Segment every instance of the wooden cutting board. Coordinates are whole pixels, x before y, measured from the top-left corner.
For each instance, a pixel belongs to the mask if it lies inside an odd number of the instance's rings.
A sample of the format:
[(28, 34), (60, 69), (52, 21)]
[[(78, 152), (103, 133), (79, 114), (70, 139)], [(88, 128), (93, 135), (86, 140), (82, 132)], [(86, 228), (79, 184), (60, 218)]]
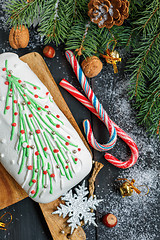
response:
[[(21, 60), (25, 62), (29, 65), (32, 70), (39, 78), (48, 89), (53, 97), (54, 100), (58, 106), (65, 115), (76, 130), (79, 134), (86, 146), (89, 150), (91, 152), (87, 143), (77, 124), (70, 111), (57, 86), (45, 62), (39, 53), (34, 52), (25, 55), (21, 57)], [(53, 215), (51, 214), (57, 207), (62, 200), (58, 199), (48, 204), (39, 204), (47, 223), (50, 230), (52, 236), (54, 240), (65, 240), (69, 239), (76, 240), (85, 240), (86, 238), (85, 234), (82, 228), (78, 227), (70, 237), (70, 228), (68, 227), (66, 222), (67, 218), (63, 219), (57, 215)], [(29, 196), (24, 192), (24, 191), (15, 181), (5, 170), (0, 163), (0, 210), (19, 201)], [(64, 229), (65, 234), (60, 233)]]

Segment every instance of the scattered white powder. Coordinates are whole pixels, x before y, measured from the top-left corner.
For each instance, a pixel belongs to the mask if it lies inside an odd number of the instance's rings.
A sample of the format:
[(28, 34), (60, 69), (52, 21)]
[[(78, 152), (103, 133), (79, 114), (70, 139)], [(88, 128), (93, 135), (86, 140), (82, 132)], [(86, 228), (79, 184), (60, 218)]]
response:
[[(113, 74), (112, 65), (104, 63), (104, 67), (102, 71), (101, 75), (92, 80), (93, 86), (93, 90), (96, 89), (95, 93), (113, 120), (134, 139), (138, 146), (140, 155), (137, 163), (131, 168), (117, 171), (117, 177), (107, 162), (105, 167), (108, 168), (103, 171), (103, 183), (100, 179), (101, 171), (96, 181), (97, 185), (96, 192), (97, 198), (103, 197), (104, 201), (98, 208), (97, 217), (98, 229), (97, 227), (98, 240), (105, 240), (109, 239), (116, 240), (156, 240), (160, 239), (159, 202), (159, 170), (158, 166), (160, 157), (160, 144), (158, 140), (148, 137), (143, 127), (139, 126), (136, 121), (136, 113), (131, 106), (127, 93), (129, 80), (128, 76), (121, 73), (120, 68), (123, 63), (118, 64), (119, 74)], [(136, 180), (135, 186), (146, 184), (149, 188), (149, 193), (145, 196), (140, 196), (134, 192), (132, 196), (123, 198), (120, 194), (118, 185), (121, 183), (114, 180), (118, 178), (128, 178), (131, 182), (132, 178)], [(110, 229), (103, 225), (101, 221), (102, 216), (109, 212), (114, 213), (118, 220), (118, 223), (116, 227)], [(112, 149), (112, 154), (122, 160), (126, 160), (129, 156), (125, 148), (122, 148), (119, 144), (119, 138), (116, 147)], [(92, 240), (96, 239), (94, 231), (92, 236), (89, 235), (87, 239)], [(139, 187), (140, 190), (148, 192), (145, 187)], [(87, 226), (85, 230), (90, 233), (91, 228)], [(122, 61), (125, 53), (121, 52)], [(116, 176), (114, 179), (113, 175)]]
[(61, 0), (57, 0), (55, 4), (55, 13), (54, 20), (58, 18), (58, 9), (59, 1)]
[[(9, 24), (6, 24), (8, 19), (6, 14), (4, 10), (5, 8), (5, 3), (9, 0), (3, 1), (5, 0), (0, 0), (0, 34), (2, 37), (3, 35), (5, 39), (8, 39), (9, 30), (10, 28)], [(41, 37), (39, 33), (33, 28), (31, 28), (29, 29), (30, 35), (30, 40), (28, 45), (26, 49), (30, 49), (32, 50), (38, 47), (38, 46), (42, 46), (43, 42), (43, 37)], [(10, 41), (6, 41), (5, 43), (0, 42), (0, 47), (1, 51), (0, 53), (1, 53), (8, 51), (13, 51), (11, 52), (15, 51), (10, 47), (9, 42)], [(39, 20), (37, 19), (33, 25), (36, 26)]]
[[(93, 89), (101, 102), (104, 106), (112, 120), (114, 121), (135, 140), (139, 148), (140, 156), (136, 165), (131, 168), (124, 170), (120, 170), (116, 178), (121, 177), (127, 177), (130, 181), (133, 177), (136, 181), (135, 185), (147, 184), (150, 190), (148, 196), (140, 196), (134, 193), (133, 196), (122, 198), (114, 186), (118, 184), (113, 177), (113, 173), (108, 165), (105, 170), (106, 177), (103, 172), (104, 179), (103, 182), (97, 181), (96, 195), (100, 199), (103, 195), (104, 202), (100, 204), (97, 213), (97, 221), (98, 227), (95, 231), (94, 227), (86, 225), (84, 229), (87, 235), (87, 240), (96, 240), (96, 233), (98, 233), (98, 240), (156, 240), (160, 239), (159, 228), (159, 217), (158, 208), (159, 204), (158, 200), (159, 192), (158, 188), (159, 182), (159, 176), (158, 165), (160, 157), (160, 146), (159, 141), (152, 138), (148, 138), (143, 128), (137, 125), (136, 118), (136, 113), (131, 106), (127, 93), (129, 79), (127, 75), (122, 74), (120, 70), (125, 53), (121, 52), (122, 62), (118, 64), (119, 74), (114, 74), (113, 72), (112, 65), (105, 63), (101, 74), (92, 80), (93, 84)], [(108, 228), (101, 223), (101, 217), (110, 211), (118, 217), (118, 223), (116, 227), (111, 229)], [(31, 37), (30, 42), (27, 48), (32, 50), (37, 47), (43, 45), (43, 40), (36, 31), (32, 30), (30, 33)], [(9, 27), (6, 24), (7, 19), (0, 7), (0, 34), (7, 36)], [(119, 139), (114, 150), (112, 150), (112, 155), (116, 150), (116, 156), (124, 161), (128, 156), (125, 148), (123, 149), (119, 148)], [(65, 71), (65, 67), (63, 63), (61, 63), (58, 56), (56, 56), (56, 61), (63, 69), (64, 75), (71, 83), (75, 83), (73, 76), (68, 76)], [(1, 52), (9, 51), (13, 51), (8, 42), (0, 43)], [(10, 233), (11, 232), (7, 232), (3, 239), (7, 239)], [(4, 1), (0, 0), (0, 6), (4, 7)], [(112, 184), (109, 183), (108, 179), (112, 179)], [(18, 221), (18, 219), (14, 219), (13, 224)], [(13, 207), (13, 213), (15, 210)]]
[[(106, 186), (105, 190), (101, 188), (97, 189), (98, 193), (97, 197), (99, 197), (105, 193), (104, 200), (103, 204), (100, 205), (98, 210), (99, 212), (98, 214), (100, 218), (105, 214), (109, 212), (114, 213), (118, 220), (118, 223), (116, 227), (111, 229), (106, 228), (101, 222), (101, 226), (102, 236), (98, 239), (105, 239), (102, 237), (109, 235), (109, 239), (117, 240), (117, 236), (121, 236), (121, 239), (126, 240), (148, 240), (157, 239), (154, 237), (158, 236), (159, 224), (158, 201), (159, 192), (158, 188), (159, 178), (159, 172), (155, 167), (151, 168), (146, 167), (145, 161), (140, 164), (136, 165), (131, 168), (126, 170), (117, 177), (128, 178), (130, 181), (133, 177), (136, 181), (134, 186), (139, 186), (145, 184), (149, 187), (149, 191), (148, 195), (143, 196), (139, 195), (134, 192), (132, 196), (123, 198), (120, 195), (119, 190), (116, 191), (114, 184), (118, 186), (118, 183), (116, 182), (111, 186)], [(148, 190), (144, 187), (137, 187), (144, 192)]]

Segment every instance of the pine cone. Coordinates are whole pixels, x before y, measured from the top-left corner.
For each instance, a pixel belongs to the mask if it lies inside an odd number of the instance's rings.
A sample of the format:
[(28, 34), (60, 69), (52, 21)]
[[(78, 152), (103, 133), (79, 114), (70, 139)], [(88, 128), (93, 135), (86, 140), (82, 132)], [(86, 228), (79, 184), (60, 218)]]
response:
[(88, 10), (88, 15), (90, 18), (92, 22), (97, 23), (99, 28), (104, 28), (102, 27), (110, 28), (114, 25), (115, 25), (119, 26), (123, 24), (125, 18), (126, 19), (127, 19), (129, 15), (129, 2), (126, 0), (91, 0), (88, 5), (89, 11)]

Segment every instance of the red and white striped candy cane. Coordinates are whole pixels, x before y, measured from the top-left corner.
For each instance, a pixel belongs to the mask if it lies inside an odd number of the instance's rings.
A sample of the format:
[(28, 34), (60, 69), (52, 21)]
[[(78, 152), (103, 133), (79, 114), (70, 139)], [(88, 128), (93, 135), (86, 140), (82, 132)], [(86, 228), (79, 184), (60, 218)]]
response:
[[(105, 154), (104, 158), (115, 166), (119, 168), (128, 168), (132, 166), (136, 163), (139, 154), (137, 146), (133, 140), (118, 126), (111, 120), (117, 132), (117, 134), (130, 148), (131, 152), (131, 156), (128, 160), (124, 162), (119, 160), (110, 154), (108, 153)], [(101, 120), (102, 120), (101, 118), (90, 101), (81, 93), (67, 81), (64, 78), (60, 83), (59, 85), (63, 87), (65, 89), (80, 102), (94, 114)], [(85, 119), (84, 123), (85, 125), (85, 121), (86, 121)]]
[(96, 110), (99, 114), (103, 123), (107, 126), (110, 136), (109, 142), (105, 144), (101, 144), (97, 142), (93, 134), (93, 133), (89, 119), (86, 123), (85, 127), (85, 131), (89, 144), (95, 149), (99, 151), (107, 151), (111, 149), (115, 145), (117, 138), (117, 134), (113, 124), (108, 115), (104, 109), (102, 105), (99, 101), (90, 87), (88, 82), (76, 58), (73, 53), (74, 52), (68, 51), (66, 51), (66, 57), (69, 62), (71, 65), (75, 74), (76, 74), (77, 78), (81, 85), (88, 98), (95, 108)]

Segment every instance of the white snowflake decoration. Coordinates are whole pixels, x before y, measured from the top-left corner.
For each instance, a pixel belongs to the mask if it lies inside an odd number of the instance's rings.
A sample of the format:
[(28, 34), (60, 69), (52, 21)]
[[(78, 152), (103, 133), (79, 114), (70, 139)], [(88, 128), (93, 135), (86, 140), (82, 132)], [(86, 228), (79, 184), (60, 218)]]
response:
[(94, 226), (98, 226), (97, 225), (95, 221), (95, 213), (92, 213), (91, 210), (92, 209), (96, 210), (96, 208), (101, 200), (96, 199), (96, 197), (93, 198), (92, 195), (88, 200), (87, 196), (89, 192), (85, 186), (85, 181), (83, 181), (82, 185), (75, 188), (76, 194), (73, 194), (72, 190), (66, 193), (66, 195), (64, 197), (60, 198), (65, 201), (65, 206), (64, 204), (60, 204), (60, 207), (57, 207), (57, 211), (56, 211), (51, 214), (57, 214), (60, 216), (62, 215), (64, 219), (68, 214), (69, 219), (66, 221), (69, 223), (69, 227), (71, 227), (71, 235), (76, 227), (77, 229), (79, 225), (80, 227), (81, 225), (81, 221), (83, 220), (85, 224), (93, 224)]

